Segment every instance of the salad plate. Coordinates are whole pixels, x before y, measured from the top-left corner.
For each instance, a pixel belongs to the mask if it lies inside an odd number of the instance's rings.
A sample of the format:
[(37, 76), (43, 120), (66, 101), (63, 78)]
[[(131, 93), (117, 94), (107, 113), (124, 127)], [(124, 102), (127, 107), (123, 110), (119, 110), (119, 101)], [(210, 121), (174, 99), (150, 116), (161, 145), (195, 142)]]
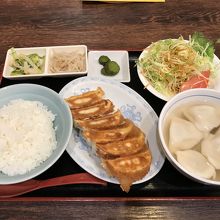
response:
[[(138, 76), (140, 80), (144, 86), (150, 92), (157, 97), (165, 101), (167, 101), (171, 99), (175, 94), (169, 94), (165, 92), (166, 88), (166, 86), (163, 87), (165, 88), (156, 89), (154, 85), (145, 77), (143, 73), (144, 71), (144, 67), (140, 65), (137, 65), (137, 70)], [(216, 89), (214, 90), (220, 91), (220, 69), (219, 71), (220, 62), (219, 58), (214, 54), (213, 53), (212, 67), (209, 69), (208, 70), (212, 69), (213, 72), (214, 70), (214, 76), (209, 78), (209, 83), (207, 82), (208, 85), (207, 88)], [(152, 44), (143, 50), (138, 59), (138, 62), (140, 62), (140, 60), (147, 56), (149, 52), (149, 48), (154, 44), (153, 42)], [(154, 42), (156, 43), (166, 41), (164, 40), (160, 40), (162, 41)], [(175, 39), (166, 39), (169, 40), (177, 40)], [(188, 40), (184, 40), (185, 42), (189, 42)], [(156, 84), (160, 81), (158, 81), (154, 83)], [(158, 65), (160, 65), (162, 66), (159, 62)], [(210, 64), (207, 65), (210, 67)], [(202, 87), (197, 87), (199, 88), (203, 87), (201, 86)], [(206, 65), (205, 63), (204, 67)]]
[[(84, 92), (96, 89), (97, 87), (101, 87), (105, 93), (105, 97), (111, 100), (115, 105), (122, 113), (125, 118), (128, 118), (134, 122), (145, 133), (153, 159), (151, 165), (150, 170), (146, 176), (142, 179), (134, 183), (135, 184), (144, 182), (149, 180), (155, 176), (159, 172), (163, 165), (165, 160), (165, 157), (161, 150), (161, 147), (158, 138), (157, 126), (158, 122), (158, 117), (151, 106), (137, 93), (135, 91), (123, 84), (114, 80), (110, 80), (97, 78), (87, 77), (82, 77), (72, 81), (63, 87), (59, 94), (64, 98), (69, 97), (73, 95), (78, 95)], [(66, 150), (72, 159), (80, 166), (85, 170), (91, 174), (95, 176), (108, 182), (119, 184), (118, 180), (114, 178), (109, 176), (106, 172), (101, 166), (101, 162), (92, 149), (83, 139), (75, 129), (73, 129), (73, 133)]]

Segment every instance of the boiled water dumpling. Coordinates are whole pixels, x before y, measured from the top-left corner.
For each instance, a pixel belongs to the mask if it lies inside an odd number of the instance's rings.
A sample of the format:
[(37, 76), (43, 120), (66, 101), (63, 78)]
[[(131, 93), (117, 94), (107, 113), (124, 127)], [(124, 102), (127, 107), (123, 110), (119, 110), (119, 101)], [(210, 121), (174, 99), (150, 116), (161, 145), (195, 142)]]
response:
[(193, 106), (185, 110), (183, 113), (187, 119), (194, 123), (197, 128), (201, 131), (205, 132), (209, 132), (214, 128), (219, 126), (220, 124), (220, 114), (215, 107), (207, 105), (196, 105), (198, 106)]
[(218, 128), (217, 130), (216, 128), (215, 135), (217, 135), (217, 133), (220, 137), (220, 128)]
[(0, 137), (0, 153), (1, 155), (6, 148), (7, 146), (7, 141), (4, 139)]
[(216, 175), (216, 173), (215, 169), (201, 153), (197, 151), (193, 150), (186, 150), (184, 151), (178, 151), (176, 152), (177, 160), (186, 170), (196, 176), (209, 179), (213, 178), (214, 179)]
[(210, 134), (207, 138), (202, 141), (201, 146), (201, 152), (208, 160), (216, 169), (220, 169), (220, 134), (218, 133), (217, 133), (214, 135)]
[(171, 119), (169, 134), (169, 147), (172, 153), (174, 153), (178, 150), (183, 150), (190, 149), (200, 142), (203, 137), (203, 134), (190, 122), (184, 119), (176, 117), (175, 117)]

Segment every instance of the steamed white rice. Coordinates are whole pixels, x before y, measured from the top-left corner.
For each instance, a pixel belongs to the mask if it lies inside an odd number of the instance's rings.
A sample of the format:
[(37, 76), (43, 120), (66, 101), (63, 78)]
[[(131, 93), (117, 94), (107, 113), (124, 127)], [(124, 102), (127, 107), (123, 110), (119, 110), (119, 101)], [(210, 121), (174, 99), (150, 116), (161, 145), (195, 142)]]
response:
[(0, 171), (10, 176), (18, 175), (19, 174), (24, 174), (38, 166), (50, 156), (57, 145), (54, 126), (53, 128), (53, 123), (55, 116), (52, 112), (47, 109), (47, 107), (40, 102), (36, 101), (29, 101), (20, 99), (16, 99), (1, 108), (0, 109)]

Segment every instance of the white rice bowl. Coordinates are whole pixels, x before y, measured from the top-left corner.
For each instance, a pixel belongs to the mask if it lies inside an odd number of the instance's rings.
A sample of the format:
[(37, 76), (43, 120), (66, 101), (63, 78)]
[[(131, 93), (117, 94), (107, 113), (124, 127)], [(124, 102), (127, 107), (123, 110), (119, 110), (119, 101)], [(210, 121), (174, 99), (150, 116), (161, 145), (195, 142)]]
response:
[(32, 178), (42, 173), (55, 163), (63, 153), (69, 141), (72, 130), (72, 117), (68, 106), (62, 98), (55, 92), (49, 88), (33, 84), (18, 84), (0, 89), (0, 184), (9, 184), (21, 182)]

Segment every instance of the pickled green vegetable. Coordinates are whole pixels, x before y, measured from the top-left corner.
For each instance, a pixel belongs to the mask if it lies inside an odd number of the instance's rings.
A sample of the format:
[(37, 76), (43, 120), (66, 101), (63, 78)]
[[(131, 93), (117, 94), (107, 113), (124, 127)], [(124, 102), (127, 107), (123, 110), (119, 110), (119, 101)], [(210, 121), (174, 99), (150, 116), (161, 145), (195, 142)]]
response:
[(105, 73), (106, 71), (107, 75), (112, 75), (112, 76), (117, 74), (120, 70), (120, 68), (118, 64), (114, 61), (108, 61), (105, 65), (104, 69), (105, 67)]
[(104, 55), (103, 55), (99, 57), (99, 63), (104, 66), (108, 61), (110, 61), (109, 57)]
[(35, 53), (27, 55), (21, 53), (17, 53), (14, 48), (11, 48), (11, 55), (13, 59), (12, 60), (10, 64), (10, 65), (13, 69), (11, 73), (11, 75), (21, 75), (38, 74), (42, 74), (43, 72), (45, 60), (45, 56), (39, 56), (39, 55)]
[(107, 75), (107, 74), (104, 67), (101, 69), (101, 74), (103, 75)]
[(23, 75), (23, 72), (20, 70), (15, 69), (15, 71), (14, 69), (11, 73), (12, 76), (20, 75)]
[(101, 70), (101, 74), (107, 76), (113, 76), (119, 73), (120, 69), (120, 67), (117, 62), (110, 60), (111, 59), (107, 56), (103, 55), (99, 57), (99, 63), (104, 66), (103, 67)]

